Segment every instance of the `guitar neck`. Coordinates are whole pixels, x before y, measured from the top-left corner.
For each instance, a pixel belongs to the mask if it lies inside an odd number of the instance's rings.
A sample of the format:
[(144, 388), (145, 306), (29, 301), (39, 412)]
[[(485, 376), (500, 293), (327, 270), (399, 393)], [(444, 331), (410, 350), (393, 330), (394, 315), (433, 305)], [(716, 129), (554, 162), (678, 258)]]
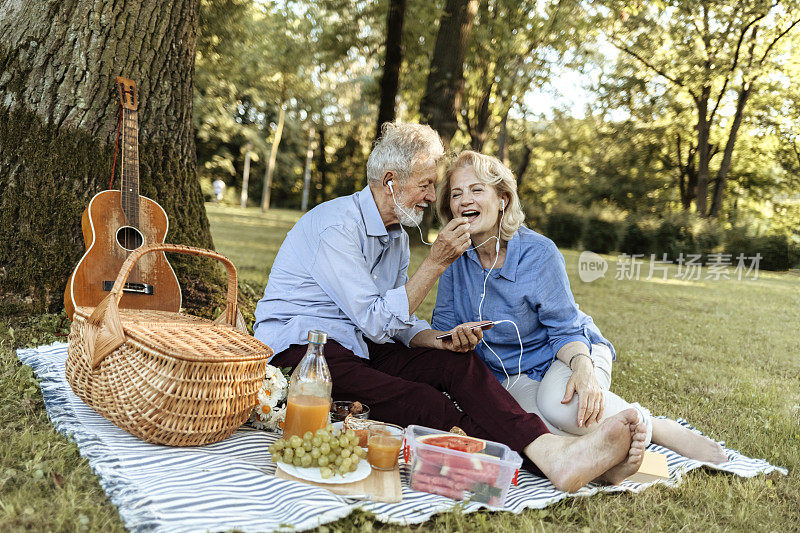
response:
[(138, 145), (138, 110), (122, 108), (122, 126), (121, 130), (122, 142), (121, 183), (121, 198), (122, 208), (129, 225), (138, 228), (139, 224), (139, 168)]

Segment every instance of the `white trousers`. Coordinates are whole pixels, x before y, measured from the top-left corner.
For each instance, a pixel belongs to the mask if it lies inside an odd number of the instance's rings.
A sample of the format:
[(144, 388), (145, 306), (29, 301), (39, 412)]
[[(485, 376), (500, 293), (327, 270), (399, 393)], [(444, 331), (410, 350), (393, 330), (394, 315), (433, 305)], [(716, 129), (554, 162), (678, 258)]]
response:
[[(573, 436), (586, 434), (595, 430), (599, 424), (593, 424), (588, 427), (578, 427), (577, 418), (579, 399), (576, 393), (568, 404), (561, 403), (565, 393), (567, 383), (573, 372), (567, 365), (556, 358), (540, 382), (529, 378), (526, 374), (512, 375), (503, 382), (504, 386), (526, 412), (537, 414), (553, 434)], [(652, 433), (652, 421), (649, 411), (636, 403), (630, 404), (610, 391), (612, 363), (612, 355), (610, 350), (605, 344), (592, 344), (591, 349), (591, 358), (594, 363), (595, 375), (604, 395), (604, 409), (601, 421), (631, 407), (637, 410), (640, 422), (645, 422), (647, 428), (646, 445), (650, 444)]]

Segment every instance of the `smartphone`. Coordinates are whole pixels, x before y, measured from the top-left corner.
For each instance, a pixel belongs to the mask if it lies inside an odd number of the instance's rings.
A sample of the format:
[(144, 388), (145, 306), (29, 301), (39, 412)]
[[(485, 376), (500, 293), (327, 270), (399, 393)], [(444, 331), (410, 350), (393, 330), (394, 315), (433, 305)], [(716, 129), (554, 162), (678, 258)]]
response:
[[(486, 321), (475, 325), (471, 329), (472, 331), (479, 330), (485, 330), (491, 328), (495, 323), (492, 321)], [(447, 339), (451, 337), (451, 333), (446, 333), (436, 337), (437, 340)]]

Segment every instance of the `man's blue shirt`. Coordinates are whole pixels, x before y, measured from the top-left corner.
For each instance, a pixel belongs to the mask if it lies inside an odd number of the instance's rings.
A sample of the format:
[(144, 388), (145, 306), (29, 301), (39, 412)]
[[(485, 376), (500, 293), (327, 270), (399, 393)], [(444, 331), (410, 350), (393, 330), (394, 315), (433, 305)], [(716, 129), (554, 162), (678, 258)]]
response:
[[(509, 375), (520, 373), (519, 369), (536, 381), (541, 380), (560, 348), (572, 341), (584, 342), (591, 350), (591, 343), (607, 344), (614, 355), (614, 348), (601, 334), (591, 317), (579, 310), (571, 291), (563, 257), (551, 240), (525, 227), (520, 227), (508, 243), (503, 267), (489, 273), (482, 310), (482, 320), (512, 320), (517, 324), (523, 344), (523, 356), (520, 364), (519, 340), (513, 324), (503, 322), (484, 332), (484, 339), (475, 350), (499, 380), (504, 378), (503, 367)], [(434, 329), (446, 331), (461, 323), (479, 320), (478, 310), (486, 271), (480, 263), (476, 251), (470, 249), (453, 263), (440, 278), (432, 323)], [(500, 360), (485, 347), (486, 342), (499, 356)]]
[(320, 330), (358, 356), (368, 359), (369, 355), (363, 336), (377, 343), (399, 341), (407, 345), (418, 332), (431, 328), (428, 323), (409, 313), (409, 303), (405, 287), (410, 257), (408, 235), (398, 226), (386, 230), (370, 189), (366, 188), (356, 194), (332, 200), (319, 205), (303, 216), (288, 233), (273, 264), (263, 298), (258, 303), (255, 314), (254, 336), (271, 347), (278, 354), (293, 344), (307, 344), (308, 330)]

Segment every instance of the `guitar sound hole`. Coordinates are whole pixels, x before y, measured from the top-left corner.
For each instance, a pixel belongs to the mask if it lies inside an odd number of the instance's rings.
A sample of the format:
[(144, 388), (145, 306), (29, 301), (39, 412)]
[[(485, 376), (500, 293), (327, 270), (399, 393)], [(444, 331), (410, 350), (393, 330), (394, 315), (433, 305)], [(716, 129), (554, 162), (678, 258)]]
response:
[(116, 235), (117, 243), (124, 249), (128, 251), (132, 251), (143, 245), (144, 241), (143, 235), (135, 228), (128, 226), (123, 226), (118, 230)]

